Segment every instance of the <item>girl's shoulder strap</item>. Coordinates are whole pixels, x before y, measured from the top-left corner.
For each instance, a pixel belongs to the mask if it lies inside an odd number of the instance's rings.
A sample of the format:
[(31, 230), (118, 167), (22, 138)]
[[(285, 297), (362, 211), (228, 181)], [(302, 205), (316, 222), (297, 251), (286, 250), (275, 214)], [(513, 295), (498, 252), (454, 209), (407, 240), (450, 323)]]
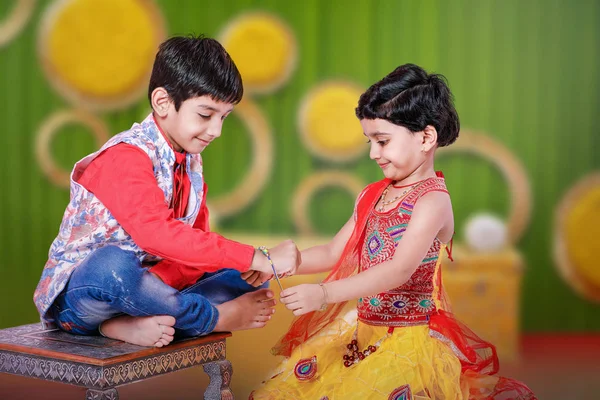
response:
[(448, 193), (448, 192), (443, 175), (439, 172), (436, 177), (429, 178), (422, 182), (413, 190), (409, 193), (400, 206), (400, 210), (411, 212), (419, 198), (430, 192), (437, 191)]

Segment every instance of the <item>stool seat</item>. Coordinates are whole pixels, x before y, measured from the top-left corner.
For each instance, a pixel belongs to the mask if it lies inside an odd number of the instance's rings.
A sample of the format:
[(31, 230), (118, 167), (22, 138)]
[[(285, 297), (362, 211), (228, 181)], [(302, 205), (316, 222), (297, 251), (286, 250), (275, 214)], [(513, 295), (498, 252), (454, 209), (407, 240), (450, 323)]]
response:
[(162, 348), (143, 347), (99, 336), (84, 336), (67, 333), (56, 329), (51, 330), (43, 329), (42, 324), (38, 323), (0, 330), (0, 372), (87, 387), (86, 399), (103, 400), (118, 400), (117, 386), (126, 384), (191, 367), (201, 365), (210, 378), (210, 382), (204, 394), (205, 400), (222, 399), (234, 399), (230, 387), (232, 372), (231, 364), (226, 358), (226, 339), (231, 333), (215, 333), (200, 337), (178, 340)]

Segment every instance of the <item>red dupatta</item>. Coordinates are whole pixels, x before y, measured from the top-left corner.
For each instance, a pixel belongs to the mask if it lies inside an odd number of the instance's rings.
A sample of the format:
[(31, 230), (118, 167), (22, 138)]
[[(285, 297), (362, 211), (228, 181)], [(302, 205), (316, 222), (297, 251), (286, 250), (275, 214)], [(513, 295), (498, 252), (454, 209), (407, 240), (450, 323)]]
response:
[[(490, 343), (480, 338), (467, 327), (456, 319), (449, 309), (447, 300), (442, 285), (441, 269), (439, 267), (436, 273), (437, 299), (442, 307), (429, 318), (430, 335), (447, 344), (461, 361), (463, 372), (468, 370), (489, 375), (495, 374), (498, 370), (499, 364), (495, 347)], [(333, 270), (322, 282), (329, 282), (347, 278), (358, 273), (360, 248), (363, 244), (366, 225), (369, 214), (379, 199), (383, 191), (390, 183), (390, 179), (385, 179), (367, 186), (360, 195), (357, 204), (357, 219), (354, 230)], [(335, 320), (347, 302), (342, 302), (330, 306), (323, 312), (316, 311), (297, 317), (293, 321), (289, 330), (276, 344), (271, 351), (274, 355), (290, 356), (296, 347), (311, 338), (327, 325)]]
[[(434, 295), (439, 306), (438, 310), (429, 317), (429, 332), (431, 336), (447, 344), (461, 362), (463, 375), (462, 379), (468, 380), (471, 388), (469, 398), (475, 400), (492, 400), (505, 399), (536, 400), (535, 396), (526, 385), (516, 380), (500, 377), (484, 378), (496, 374), (499, 368), (499, 363), (495, 346), (479, 337), (466, 326), (456, 319), (451, 312), (442, 284), (441, 269), (439, 263), (435, 277), (437, 290)], [(358, 198), (356, 209), (356, 222), (353, 232), (333, 270), (322, 282), (329, 282), (347, 278), (358, 273), (360, 249), (363, 244), (366, 225), (370, 210), (374, 208), (383, 191), (391, 183), (388, 178), (367, 186)], [(290, 356), (294, 349), (314, 336), (337, 318), (348, 302), (333, 304), (323, 312), (315, 311), (295, 318), (289, 329), (270, 351), (275, 355)], [(439, 172), (438, 177), (444, 177)]]
[[(364, 235), (369, 212), (376, 204), (385, 188), (390, 184), (391, 180), (384, 179), (367, 186), (360, 195), (357, 202), (356, 211), (357, 218), (353, 232), (344, 249), (340, 258), (329, 275), (323, 281), (324, 283), (343, 279), (355, 275), (358, 271), (359, 261), (359, 253), (364, 239)], [(331, 305), (323, 312), (316, 311), (305, 314), (294, 319), (288, 331), (275, 345), (271, 350), (272, 354), (289, 357), (296, 347), (312, 337), (336, 318), (348, 301)]]

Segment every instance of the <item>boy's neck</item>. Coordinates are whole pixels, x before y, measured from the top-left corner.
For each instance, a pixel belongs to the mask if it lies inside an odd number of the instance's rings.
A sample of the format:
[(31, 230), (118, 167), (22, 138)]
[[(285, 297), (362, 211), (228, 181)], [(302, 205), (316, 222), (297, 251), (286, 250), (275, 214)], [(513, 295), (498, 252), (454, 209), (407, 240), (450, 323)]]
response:
[(176, 153), (181, 153), (185, 154), (185, 151), (183, 149), (179, 149), (179, 151), (176, 147), (176, 144), (171, 140), (169, 135), (167, 134), (165, 129), (161, 126), (161, 122), (160, 118), (156, 116), (155, 112), (153, 110), (152, 115), (152, 117), (156, 126), (157, 126), (158, 130), (168, 144), (171, 149)]

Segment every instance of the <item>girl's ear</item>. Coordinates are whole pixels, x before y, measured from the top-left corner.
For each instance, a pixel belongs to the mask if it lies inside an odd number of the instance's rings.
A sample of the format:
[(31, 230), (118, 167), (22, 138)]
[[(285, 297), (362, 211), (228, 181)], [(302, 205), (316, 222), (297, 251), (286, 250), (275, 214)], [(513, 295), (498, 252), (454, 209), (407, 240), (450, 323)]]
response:
[(427, 125), (423, 131), (422, 142), (423, 140), (422, 147), (422, 151), (427, 152), (434, 148), (437, 144), (437, 131), (435, 127), (431, 125)]
[(162, 117), (166, 117), (168, 113), (170, 105), (172, 104), (171, 99), (167, 91), (162, 87), (158, 87), (153, 90), (151, 97), (151, 105), (155, 113)]

